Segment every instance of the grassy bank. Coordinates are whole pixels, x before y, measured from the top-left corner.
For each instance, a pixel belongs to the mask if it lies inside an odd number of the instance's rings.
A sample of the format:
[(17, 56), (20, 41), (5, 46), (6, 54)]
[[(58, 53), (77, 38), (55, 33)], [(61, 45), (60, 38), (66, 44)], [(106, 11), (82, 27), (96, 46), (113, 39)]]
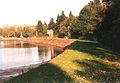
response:
[(90, 41), (82, 41), (78, 40), (67, 50), (58, 56), (48, 63), (41, 66), (35, 69), (33, 69), (28, 72), (24, 74), (14, 78), (4, 83), (79, 83), (77, 82), (86, 83), (94, 83), (98, 82), (107, 83), (119, 83), (120, 81), (120, 54), (106, 49), (102, 47), (99, 43)]

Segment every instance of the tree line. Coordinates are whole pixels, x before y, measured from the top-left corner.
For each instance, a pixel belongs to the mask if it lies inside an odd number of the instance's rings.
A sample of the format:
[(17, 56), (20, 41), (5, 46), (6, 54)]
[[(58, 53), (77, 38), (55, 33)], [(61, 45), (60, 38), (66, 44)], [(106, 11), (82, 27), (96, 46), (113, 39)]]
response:
[(63, 12), (59, 15), (58, 13), (57, 19), (54, 23), (54, 19), (52, 17), (48, 25), (48, 29), (52, 29), (57, 37), (63, 37), (68, 36), (70, 38), (88, 39), (92, 40), (96, 40), (105, 46), (109, 47), (113, 49), (120, 50), (120, 0), (103, 0), (101, 4), (100, 0), (92, 0), (94, 1), (90, 1), (87, 5), (86, 4), (80, 12), (78, 16), (74, 16), (70, 10), (70, 12), (68, 18), (64, 13), (64, 11), (61, 11)]
[[(78, 16), (74, 16), (72, 12), (73, 11), (70, 11), (69, 16), (66, 16), (64, 12), (65, 11), (60, 12), (62, 13), (57, 15), (57, 19), (55, 20), (52, 18), (51, 18), (49, 23), (47, 24), (49, 25), (44, 24), (43, 25), (41, 21), (38, 21), (37, 28), (38, 35), (45, 35), (46, 33), (46, 28), (47, 27), (47, 29), (52, 29), (54, 31), (54, 35), (58, 37), (65, 38), (63, 37), (68, 36), (70, 38), (74, 38), (89, 39), (94, 39), (96, 38), (96, 34), (97, 26), (101, 21), (103, 17), (103, 15), (102, 15), (107, 8), (108, 7), (104, 7), (103, 4), (106, 6), (106, 4), (105, 3), (101, 4), (99, 0), (93, 0), (95, 1), (91, 1), (85, 6), (83, 8), (80, 12)], [(47, 26), (45, 28), (44, 25), (45, 25)]]
[[(80, 12), (78, 16), (74, 16), (72, 12), (73, 11), (70, 11), (69, 16), (66, 16), (64, 12), (65, 11), (60, 12), (62, 13), (57, 15), (57, 19), (55, 21), (52, 17), (50, 20), (48, 24), (44, 22), (43, 24), (41, 20), (38, 21), (37, 25), (33, 28), (32, 28), (29, 26), (23, 26), (25, 27), (18, 26), (20, 27), (13, 26), (7, 27), (0, 29), (0, 34), (5, 37), (5, 36), (8, 37), (20, 37), (21, 33), (24, 37), (39, 36), (46, 36), (47, 34), (47, 30), (52, 29), (54, 33), (55, 38), (56, 37), (58, 37), (65, 38), (63, 37), (68, 36), (70, 38), (82, 38), (80, 39), (84, 38), (93, 39), (97, 36), (95, 34), (97, 27), (96, 27), (101, 20), (103, 16), (102, 15), (103, 12), (105, 8), (102, 5), (99, 0), (93, 0), (95, 1), (90, 1), (87, 5), (86, 4)], [(105, 3), (104, 5), (106, 5)]]
[(100, 0), (92, 0), (94, 1), (90, 1), (87, 5), (86, 4), (80, 12), (78, 16), (74, 16), (72, 12), (73, 11), (70, 11), (69, 16), (66, 16), (64, 12), (65, 11), (60, 12), (62, 13), (57, 15), (57, 19), (55, 21), (52, 17), (50, 20), (48, 24), (39, 20), (36, 26), (32, 27), (26, 27), (20, 28), (20, 27), (16, 29), (15, 27), (4, 28), (0, 29), (0, 34), (4, 36), (14, 37), (20, 37), (21, 33), (24, 37), (43, 36), (47, 36), (47, 30), (53, 29), (54, 35), (56, 37), (65, 38), (63, 37), (67, 36), (70, 38), (89, 39), (92, 40), (96, 40), (104, 45), (105, 45), (114, 49), (120, 49), (120, 43), (119, 45), (120, 39), (120, 27), (119, 29), (120, 23), (120, 0), (103, 0), (101, 4)]
[(22, 26), (15, 25), (11, 26), (5, 26), (2, 28), (0, 28), (0, 36), (5, 37), (18, 37), (19, 39), (20, 36), (27, 37), (32, 37), (36, 35), (36, 26), (32, 26), (28, 25)]

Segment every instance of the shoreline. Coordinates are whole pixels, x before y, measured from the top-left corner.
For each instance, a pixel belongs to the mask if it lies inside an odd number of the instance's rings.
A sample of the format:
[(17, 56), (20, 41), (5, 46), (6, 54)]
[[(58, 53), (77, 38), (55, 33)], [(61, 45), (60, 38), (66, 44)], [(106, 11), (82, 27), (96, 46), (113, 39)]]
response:
[(75, 42), (75, 40), (71, 39), (55, 38), (4, 38), (0, 39), (0, 41), (22, 41), (26, 42), (37, 45), (50, 46), (56, 47), (60, 48), (65, 49), (71, 45), (71, 44)]
[(5, 69), (6, 70), (0, 70), (0, 75), (1, 73), (0, 78), (0, 83), (5, 82), (3, 81), (8, 80), (12, 78), (23, 74), (31, 70), (32, 69), (36, 68), (43, 64), (45, 64), (49, 61), (46, 61), (46, 62), (34, 64), (32, 64), (24, 66), (17, 67)]
[[(64, 50), (68, 47), (73, 43), (74, 43), (74, 40), (70, 39), (66, 39), (56, 38), (51, 39), (41, 38), (3, 38), (5, 39), (0, 39), (0, 41), (21, 41), (26, 42), (37, 45), (50, 46), (62, 49)], [(12, 68), (4, 70), (0, 70), (0, 74), (3, 74), (1, 75), (0, 76), (0, 83), (1, 83), (5, 80), (10, 79), (13, 77), (20, 75), (27, 72), (32, 69), (36, 68), (42, 64), (48, 63), (46, 62), (44, 63), (37, 64), (26, 66), (22, 66), (17, 68), (16, 66), (16, 68)], [(50, 62), (52, 60), (51, 58)], [(14, 76), (11, 75), (14, 74)]]

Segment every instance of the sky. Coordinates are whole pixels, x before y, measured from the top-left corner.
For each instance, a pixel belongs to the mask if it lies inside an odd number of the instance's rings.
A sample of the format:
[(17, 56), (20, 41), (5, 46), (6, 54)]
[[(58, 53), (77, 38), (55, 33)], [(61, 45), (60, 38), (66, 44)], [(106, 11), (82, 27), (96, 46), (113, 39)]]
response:
[(76, 16), (78, 15), (80, 11), (84, 6), (85, 5), (89, 2), (91, 1), (89, 0), (0, 0), (0, 26), (2, 26), (6, 24), (11, 25), (18, 25), (25, 24), (36, 25), (39, 19), (40, 20), (43, 22), (44, 22), (44, 21), (48, 23), (51, 18), (53, 17), (55, 20), (56, 18), (59, 12), (59, 15), (63, 9), (65, 13), (68, 17), (70, 11), (72, 11), (72, 13)]

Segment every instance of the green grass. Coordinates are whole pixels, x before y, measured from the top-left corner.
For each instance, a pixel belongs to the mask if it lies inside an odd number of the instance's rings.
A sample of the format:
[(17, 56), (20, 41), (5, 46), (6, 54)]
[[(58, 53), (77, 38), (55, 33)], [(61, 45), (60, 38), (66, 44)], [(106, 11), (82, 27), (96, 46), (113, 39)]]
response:
[(30, 70), (30, 71), (24, 74), (14, 78), (10, 80), (5, 82), (6, 83), (119, 83), (120, 81), (120, 54), (109, 50), (104, 48), (98, 43), (94, 41), (85, 41), (79, 40), (72, 44), (71, 47), (61, 54), (48, 63), (40, 66), (38, 68)]

